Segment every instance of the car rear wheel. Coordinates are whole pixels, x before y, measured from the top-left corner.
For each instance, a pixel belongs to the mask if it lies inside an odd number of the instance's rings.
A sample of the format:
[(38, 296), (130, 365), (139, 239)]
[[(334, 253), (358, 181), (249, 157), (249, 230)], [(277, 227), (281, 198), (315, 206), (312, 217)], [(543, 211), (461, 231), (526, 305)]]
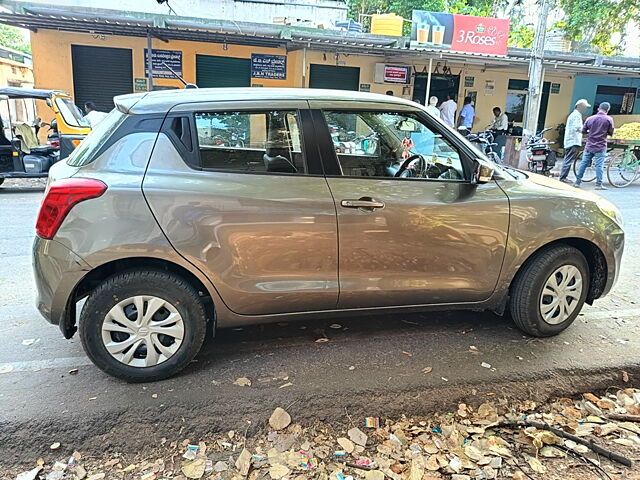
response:
[(510, 312), (513, 320), (520, 329), (533, 336), (542, 337), (556, 335), (571, 325), (583, 307), (589, 288), (589, 271), (586, 259), (580, 251), (568, 245), (557, 245), (542, 250), (533, 256), (518, 273), (511, 287)]
[(99, 285), (88, 298), (82, 310), (79, 323), (81, 340), (86, 353), (96, 366), (112, 376), (131, 382), (143, 382), (159, 380), (174, 375), (191, 362), (202, 346), (206, 330), (206, 315), (204, 306), (196, 289), (181, 278), (166, 272), (149, 270), (125, 272), (112, 276)]

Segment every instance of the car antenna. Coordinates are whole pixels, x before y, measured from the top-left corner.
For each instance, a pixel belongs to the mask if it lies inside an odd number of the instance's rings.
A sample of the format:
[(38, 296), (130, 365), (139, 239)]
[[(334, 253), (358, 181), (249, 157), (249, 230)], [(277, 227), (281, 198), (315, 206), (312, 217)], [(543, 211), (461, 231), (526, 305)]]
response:
[(165, 62), (163, 62), (163, 66), (164, 66), (178, 79), (184, 84), (185, 88), (186, 89), (197, 88), (199, 87), (195, 84), (189, 83), (187, 82), (179, 75)]

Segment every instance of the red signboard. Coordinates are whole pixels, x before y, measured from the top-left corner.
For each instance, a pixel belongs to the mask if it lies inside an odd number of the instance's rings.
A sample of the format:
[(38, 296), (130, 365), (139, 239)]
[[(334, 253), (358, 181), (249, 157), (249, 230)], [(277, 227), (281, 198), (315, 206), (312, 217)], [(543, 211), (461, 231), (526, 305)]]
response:
[(499, 55), (506, 55), (509, 30), (509, 20), (483, 17), (460, 15), (454, 14), (453, 29), (453, 34), (451, 46), (452, 51)]
[(400, 83), (405, 84), (409, 83), (409, 67), (395, 66), (391, 66), (385, 65), (384, 70), (384, 82), (396, 83)]

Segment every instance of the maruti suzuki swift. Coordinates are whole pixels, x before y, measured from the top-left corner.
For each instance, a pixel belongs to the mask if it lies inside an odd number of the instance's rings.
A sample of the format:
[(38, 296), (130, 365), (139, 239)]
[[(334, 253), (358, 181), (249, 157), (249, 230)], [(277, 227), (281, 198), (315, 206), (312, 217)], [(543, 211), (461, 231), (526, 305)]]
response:
[(85, 351), (96, 366), (111, 375), (133, 382), (158, 380), (179, 372), (197, 355), (208, 331), (253, 323), (377, 313), (452, 309), (487, 310), (510, 316), (523, 332), (540, 337), (555, 335), (570, 326), (584, 305), (608, 294), (617, 279), (624, 243), (621, 214), (609, 201), (548, 178), (493, 164), (480, 151), (413, 101), (372, 94), (304, 89), (189, 89), (116, 96), (116, 107), (68, 158), (53, 167), (37, 221), (33, 257), (39, 311), (69, 339), (78, 331)]

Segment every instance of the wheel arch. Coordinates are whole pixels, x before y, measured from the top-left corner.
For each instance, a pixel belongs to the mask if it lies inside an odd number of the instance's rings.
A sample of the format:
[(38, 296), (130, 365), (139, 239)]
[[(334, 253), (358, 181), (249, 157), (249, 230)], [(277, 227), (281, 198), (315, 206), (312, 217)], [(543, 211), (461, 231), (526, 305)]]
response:
[(213, 297), (215, 292), (208, 288), (200, 278), (186, 268), (172, 261), (153, 257), (129, 257), (109, 261), (93, 269), (78, 282), (69, 298), (66, 309), (66, 313), (60, 323), (60, 328), (66, 338), (71, 338), (77, 330), (76, 323), (76, 303), (91, 293), (96, 286), (113, 274), (135, 269), (156, 270), (168, 272), (180, 277), (197, 289), (205, 307), (208, 324), (212, 326), (212, 332), (215, 332), (215, 322), (216, 318)]
[(515, 281), (525, 268), (530, 262), (534, 261), (539, 252), (561, 245), (566, 245), (574, 247), (582, 253), (587, 261), (589, 268), (589, 290), (587, 296), (586, 303), (591, 305), (595, 299), (599, 298), (603, 293), (607, 283), (608, 271), (606, 257), (600, 248), (592, 242), (586, 239), (578, 237), (569, 237), (558, 239), (548, 243), (531, 252), (518, 268), (517, 272), (512, 279), (509, 288), (509, 294)]

